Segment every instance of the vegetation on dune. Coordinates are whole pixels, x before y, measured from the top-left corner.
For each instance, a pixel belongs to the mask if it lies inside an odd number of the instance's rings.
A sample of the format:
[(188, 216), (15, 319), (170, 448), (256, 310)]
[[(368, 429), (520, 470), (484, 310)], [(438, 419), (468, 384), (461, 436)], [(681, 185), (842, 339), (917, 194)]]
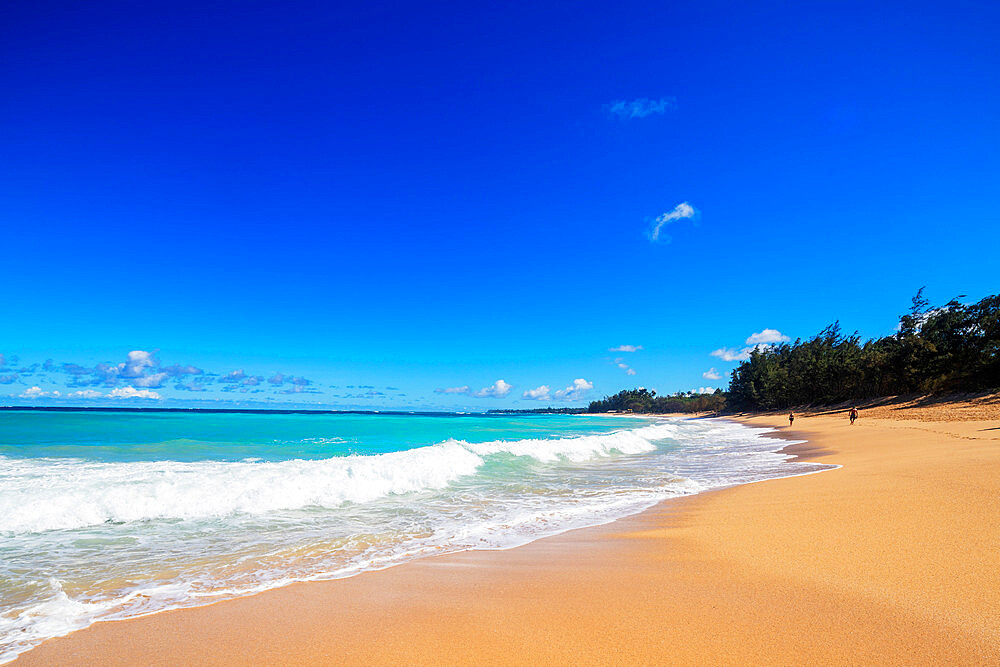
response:
[(679, 412), (772, 410), (801, 405), (826, 405), (848, 401), (914, 393), (935, 394), (985, 391), (1000, 388), (1000, 295), (989, 296), (970, 306), (954, 300), (940, 307), (931, 308), (921, 289), (913, 299), (911, 310), (900, 318), (898, 330), (891, 335), (862, 342), (857, 333), (844, 335), (837, 321), (812, 338), (773, 346), (758, 346), (732, 373), (728, 391), (708, 395), (680, 394), (662, 397), (644, 389), (626, 390), (590, 404), (588, 412), (628, 411), (654, 413)]

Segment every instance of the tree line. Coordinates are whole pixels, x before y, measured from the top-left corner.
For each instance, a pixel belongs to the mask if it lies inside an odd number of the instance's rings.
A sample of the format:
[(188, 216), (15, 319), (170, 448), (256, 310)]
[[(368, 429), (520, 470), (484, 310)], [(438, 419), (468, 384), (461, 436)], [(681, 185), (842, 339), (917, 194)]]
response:
[(605, 412), (666, 413), (691, 412), (717, 412), (722, 410), (726, 403), (726, 396), (720, 389), (712, 394), (698, 394), (691, 392), (680, 392), (667, 396), (658, 396), (654, 390), (640, 389), (624, 390), (614, 395), (590, 403), (586, 412), (593, 413)]
[(1000, 295), (989, 296), (969, 306), (954, 299), (943, 306), (931, 308), (921, 289), (913, 299), (910, 312), (900, 317), (898, 330), (891, 335), (862, 342), (857, 333), (843, 335), (838, 321), (808, 340), (755, 349), (733, 372), (728, 391), (728, 407), (733, 410), (767, 410), (807, 404), (828, 404), (893, 395), (920, 393), (934, 394), (983, 391), (1000, 388)]
[(908, 313), (901, 315), (896, 333), (863, 341), (857, 333), (843, 334), (838, 320), (811, 338), (772, 346), (759, 346), (733, 371), (727, 391), (704, 395), (679, 393), (661, 397), (645, 389), (626, 390), (589, 404), (587, 412), (705, 412), (775, 410), (801, 405), (822, 405), (887, 396), (920, 393), (929, 394), (966, 393), (1000, 389), (1000, 295), (991, 295), (969, 306), (955, 299), (940, 307), (931, 307), (920, 288)]

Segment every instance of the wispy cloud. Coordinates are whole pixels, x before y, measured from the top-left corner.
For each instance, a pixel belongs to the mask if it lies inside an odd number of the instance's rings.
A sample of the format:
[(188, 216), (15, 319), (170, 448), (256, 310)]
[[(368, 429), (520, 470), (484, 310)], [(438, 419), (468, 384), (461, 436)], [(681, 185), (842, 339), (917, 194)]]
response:
[(582, 400), (587, 392), (593, 388), (593, 383), (582, 378), (578, 378), (573, 381), (572, 385), (561, 390), (555, 392), (556, 399), (563, 399), (573, 401)]
[(208, 387), (203, 383), (195, 380), (188, 382), (179, 382), (174, 385), (174, 389), (179, 391), (202, 392), (207, 391)]
[[(262, 393), (265, 380), (264, 376), (248, 373), (241, 368), (220, 376), (190, 364), (162, 364), (155, 351), (133, 350), (126, 353), (124, 362), (99, 362), (93, 366), (86, 366), (71, 362), (58, 363), (50, 358), (43, 363), (17, 368), (9, 365), (18, 361), (17, 356), (5, 355), (0, 364), (0, 384), (13, 384), (38, 373), (60, 373), (66, 377), (62, 383), (65, 389), (96, 387), (119, 388), (159, 389), (169, 382), (174, 390), (186, 392), (205, 392), (215, 387), (223, 392)], [(281, 373), (276, 373), (266, 380), (272, 392), (278, 394), (321, 393), (313, 381), (304, 377)], [(62, 398), (94, 398), (111, 396), (100, 392), (68, 391)], [(55, 397), (51, 391), (37, 397)]]
[(91, 368), (72, 363), (63, 363), (58, 366), (51, 360), (47, 360), (43, 366), (46, 371), (59, 369), (70, 377), (69, 387), (81, 387), (103, 385), (109, 387), (113, 387), (124, 382), (143, 387), (160, 387), (171, 373), (178, 373), (181, 367), (173, 367), (169, 369), (159, 370), (160, 363), (153, 352), (142, 350), (129, 351), (124, 362), (114, 363), (100, 362)]
[(168, 376), (167, 372), (159, 372), (148, 375), (135, 377), (133, 384), (136, 386), (151, 388), (158, 388), (162, 386), (163, 382), (167, 380)]
[(101, 392), (96, 390), (90, 389), (80, 390), (67, 394), (67, 398), (80, 398), (91, 399), (100, 398), (104, 396)]
[(620, 345), (616, 347), (609, 348), (609, 351), (614, 352), (634, 352), (639, 351), (643, 349), (643, 345)]
[(38, 364), (18, 368), (17, 365), (20, 359), (15, 355), (8, 355), (0, 354), (0, 384), (13, 384), (21, 381), (23, 377), (33, 375), (38, 368)]
[(513, 386), (502, 379), (498, 379), (493, 385), (481, 389), (471, 394), (472, 396), (482, 398), (488, 397), (495, 398), (501, 398), (507, 396), (510, 392)]
[(523, 399), (544, 401), (543, 400), (551, 400), (550, 391), (550, 387), (546, 385), (541, 385), (539, 387), (525, 391), (522, 395)]
[(21, 398), (33, 399), (47, 397), (59, 397), (61, 393), (57, 390), (49, 391), (42, 390), (39, 386), (32, 386), (22, 392), (19, 396)]
[(221, 390), (225, 392), (256, 393), (260, 391), (253, 389), (261, 384), (264, 380), (263, 376), (247, 374), (243, 369), (238, 369), (219, 378), (219, 382), (224, 385)]
[(278, 393), (287, 394), (314, 393), (321, 393), (317, 388), (313, 386), (313, 381), (303, 377), (288, 375), (279, 372), (268, 378), (267, 382), (275, 388), (286, 387)]
[(609, 113), (621, 119), (639, 119), (654, 115), (662, 115), (669, 111), (677, 108), (676, 97), (662, 97), (656, 100), (643, 97), (632, 100), (617, 100), (605, 106)]
[(164, 367), (161, 369), (171, 377), (182, 377), (190, 375), (203, 375), (204, 371), (201, 369), (191, 365), (185, 365), (175, 364), (170, 366)]
[(438, 388), (433, 391), (439, 394), (467, 395), (479, 398), (501, 398), (506, 396), (511, 392), (512, 385), (501, 379), (492, 384), (477, 391), (472, 391), (468, 385)]
[(713, 367), (707, 371), (702, 374), (704, 379), (713, 380), (718, 380), (722, 378), (722, 375)]
[(299, 394), (306, 393), (310, 394), (321, 393), (317, 388), (299, 384), (293, 384), (279, 392), (283, 394)]
[[(368, 391), (356, 393), (347, 393), (342, 395), (338, 395), (339, 398), (354, 399), (372, 399), (383, 398), (387, 395), (381, 391), (377, 391), (373, 389), (369, 389)], [(297, 393), (296, 391), (291, 393)]]
[(444, 394), (466, 394), (470, 393), (470, 387), (467, 385), (463, 386), (439, 388), (434, 390), (435, 393)]
[(38, 386), (32, 386), (21, 393), (19, 397), (28, 399), (51, 398), (86, 399), (110, 398), (119, 399), (129, 399), (133, 398), (157, 400), (161, 398), (160, 393), (147, 389), (137, 389), (132, 386), (116, 387), (106, 394), (94, 389), (85, 389), (63, 394), (57, 390), (44, 390)]
[(624, 358), (618, 357), (613, 360), (613, 363), (619, 368), (625, 371), (625, 375), (632, 376), (636, 375), (636, 371), (630, 367), (627, 363), (624, 362)]
[(699, 212), (687, 202), (682, 202), (676, 206), (672, 211), (666, 212), (656, 217), (647, 234), (649, 239), (654, 242), (659, 241), (669, 242), (670, 238), (665, 235), (661, 235), (662, 228), (678, 220), (694, 218)]

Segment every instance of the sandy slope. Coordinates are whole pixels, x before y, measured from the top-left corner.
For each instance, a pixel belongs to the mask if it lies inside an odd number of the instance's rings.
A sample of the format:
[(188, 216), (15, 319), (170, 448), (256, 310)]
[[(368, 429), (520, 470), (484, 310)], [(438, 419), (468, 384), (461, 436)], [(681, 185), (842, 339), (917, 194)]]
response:
[[(810, 439), (803, 456), (844, 465), (835, 471), (744, 486), (662, 504), (643, 514), (602, 527), (576, 531), (504, 552), (472, 552), (424, 560), (346, 580), (296, 585), (248, 598), (123, 622), (101, 623), (30, 651), (17, 664), (452, 663), (486, 664), (551, 662), (713, 664), (1000, 664), (1000, 421), (926, 421), (874, 418), (866, 412), (853, 428), (842, 414), (798, 417), (794, 434)], [(759, 417), (750, 423), (787, 424), (783, 417)]]

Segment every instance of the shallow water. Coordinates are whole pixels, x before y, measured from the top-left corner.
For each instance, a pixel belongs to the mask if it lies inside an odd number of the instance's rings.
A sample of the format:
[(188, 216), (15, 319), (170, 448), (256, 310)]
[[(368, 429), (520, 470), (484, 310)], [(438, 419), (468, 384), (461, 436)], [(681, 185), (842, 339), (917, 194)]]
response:
[(116, 619), (252, 593), (296, 581), (335, 578), (384, 567), (424, 555), (470, 549), (508, 548), (544, 536), (633, 514), (667, 498), (740, 483), (819, 470), (829, 466), (789, 462), (778, 450), (789, 443), (766, 437), (767, 431), (721, 420), (645, 419), (606, 416), (358, 415), (64, 413), (21, 411), (0, 413), (0, 662), (47, 638), (62, 635), (101, 619)]

